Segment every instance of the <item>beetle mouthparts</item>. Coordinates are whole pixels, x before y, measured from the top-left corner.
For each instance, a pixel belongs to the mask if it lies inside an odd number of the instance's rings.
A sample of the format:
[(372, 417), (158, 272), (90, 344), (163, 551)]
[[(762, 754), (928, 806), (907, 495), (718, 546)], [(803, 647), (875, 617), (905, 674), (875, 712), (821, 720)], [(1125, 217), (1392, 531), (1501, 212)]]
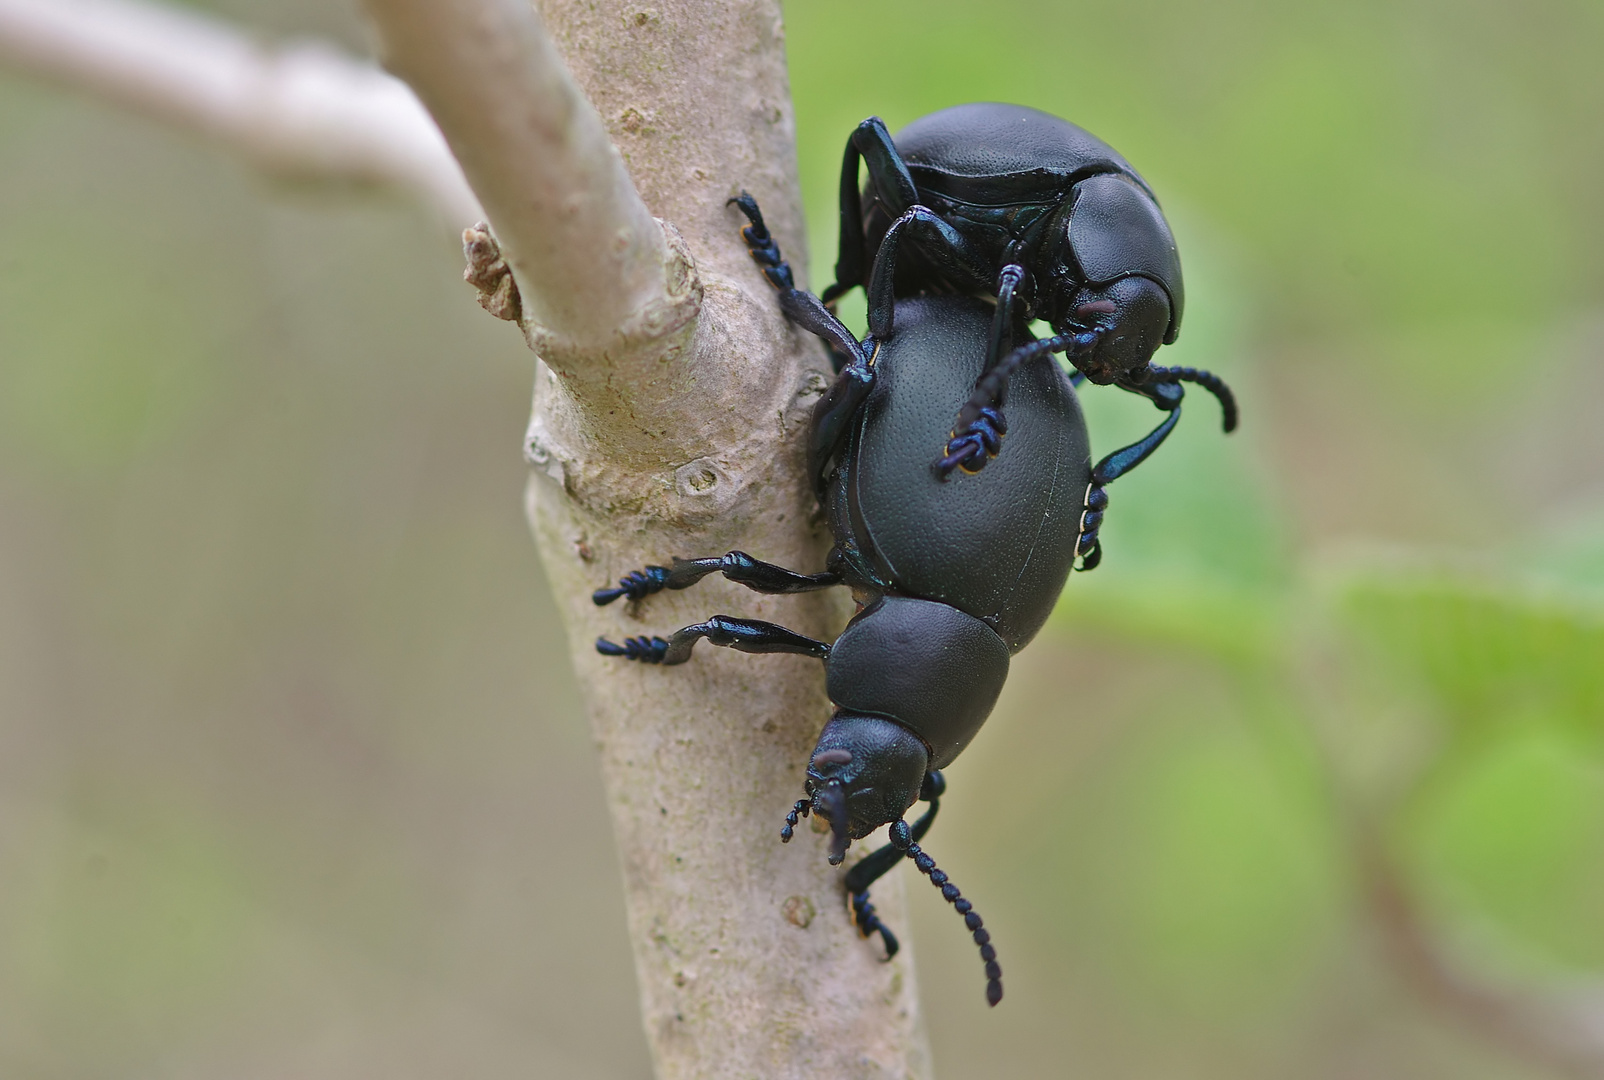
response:
[(847, 800), (843, 787), (839, 781), (832, 781), (825, 786), (815, 799), (815, 812), (823, 815), (830, 824), (832, 835), (829, 856), (829, 864), (838, 866), (843, 862), (850, 840)]

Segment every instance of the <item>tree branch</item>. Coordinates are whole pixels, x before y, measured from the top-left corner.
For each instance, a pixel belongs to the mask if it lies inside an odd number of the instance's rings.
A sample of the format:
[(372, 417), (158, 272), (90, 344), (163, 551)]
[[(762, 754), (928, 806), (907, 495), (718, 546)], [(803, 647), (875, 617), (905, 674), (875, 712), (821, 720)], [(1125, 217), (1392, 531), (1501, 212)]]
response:
[(280, 49), (266, 48), (228, 24), (186, 10), (121, 0), (0, 0), (0, 59), (17, 68), (224, 143), (268, 171), (304, 179), (404, 186), (425, 198), (450, 219), (466, 225), (482, 214), (437, 128), (404, 83), (322, 44), (303, 44)]
[(1420, 909), (1398, 865), (1372, 827), (1357, 826), (1354, 838), (1354, 862), (1368, 917), (1376, 929), (1383, 954), (1402, 980), (1428, 1004), (1484, 1039), (1500, 1046), (1506, 1053), (1575, 1080), (1604, 1079), (1604, 1028), (1596, 1002), (1578, 994), (1567, 997), (1519, 991), (1477, 980), (1455, 963)]
[[(523, 0), (366, 0), (390, 67), (411, 81), (444, 130), (495, 229), (469, 231), (470, 277), (499, 315), (517, 318), (541, 360), (526, 451), (532, 466), (529, 516), (567, 629), (599, 752), (621, 859), (648, 1041), (663, 1080), (929, 1076), (907, 948), (890, 964), (849, 926), (840, 871), (829, 868), (822, 838), (805, 831), (787, 848), (777, 842), (785, 811), (801, 793), (807, 756), (830, 709), (817, 661), (793, 656), (748, 656), (706, 647), (685, 668), (648, 668), (596, 655), (595, 638), (667, 631), (724, 610), (779, 622), (816, 638), (834, 638), (851, 611), (843, 595), (761, 597), (719, 580), (631, 605), (596, 608), (589, 593), (640, 565), (743, 548), (769, 561), (819, 570), (830, 542), (803, 471), (803, 444), (813, 404), (828, 383), (824, 351), (789, 328), (742, 243), (730, 196), (751, 189), (798, 272), (806, 266), (778, 0), (541, 0), (538, 18)], [(899, 873), (876, 886), (876, 905), (888, 921), (905, 926)]]
[(524, 324), (578, 352), (617, 345), (616, 335), (656, 335), (672, 325), (685, 326), (697, 308), (685, 289), (670, 295), (669, 280), (687, 276), (670, 262), (666, 241), (635, 189), (598, 116), (569, 77), (527, 0), (480, 0), (462, 5), (430, 0), (366, 0), (379, 32), (383, 60), (417, 90), (437, 120), (495, 224), (497, 237), (525, 297)]

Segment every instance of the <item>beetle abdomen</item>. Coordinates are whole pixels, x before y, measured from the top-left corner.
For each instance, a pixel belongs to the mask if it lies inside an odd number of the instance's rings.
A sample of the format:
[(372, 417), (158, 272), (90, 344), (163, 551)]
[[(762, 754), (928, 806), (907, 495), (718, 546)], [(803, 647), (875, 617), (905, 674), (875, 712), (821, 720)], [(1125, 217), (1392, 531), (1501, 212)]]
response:
[(846, 711), (886, 717), (905, 724), (932, 747), (931, 769), (946, 767), (961, 751), (988, 717), (1007, 677), (1010, 652), (998, 635), (982, 622), (946, 604), (888, 594), (857, 615), (833, 645), (827, 666), (827, 690), (832, 701)]
[(950, 436), (953, 418), (969, 396), (984, 361), (993, 307), (980, 300), (906, 298), (897, 302), (895, 334), (879, 348), (874, 387), (862, 411), (846, 488), (852, 531), (864, 553), (900, 592), (948, 604), (987, 623), (1014, 653), (1027, 644), (1047, 618), (1072, 567), (1083, 502), (1090, 479), (1090, 453), (1083, 415), (1067, 378), (1049, 356), (1026, 362), (1012, 377), (1006, 407), (1008, 430), (1000, 455), (977, 475), (957, 474), (944, 482), (932, 465)]

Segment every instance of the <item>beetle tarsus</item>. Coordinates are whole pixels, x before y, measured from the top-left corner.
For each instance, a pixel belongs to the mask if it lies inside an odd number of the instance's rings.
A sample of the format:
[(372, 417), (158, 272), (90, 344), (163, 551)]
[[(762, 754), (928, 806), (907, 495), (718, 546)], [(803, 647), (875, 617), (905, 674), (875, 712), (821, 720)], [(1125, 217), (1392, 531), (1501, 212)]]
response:
[(880, 920), (866, 890), (861, 892), (852, 893), (849, 898), (852, 922), (862, 937), (867, 938), (877, 932), (881, 935), (886, 954), (884, 958), (887, 962), (895, 957), (901, 946), (896, 937)]
[(670, 569), (661, 566), (649, 565), (642, 570), (632, 571), (620, 578), (618, 587), (598, 589), (592, 593), (593, 602), (599, 606), (604, 606), (622, 597), (637, 601), (664, 588), (670, 576)]
[(596, 641), (597, 652), (609, 656), (620, 656), (630, 660), (635, 660), (650, 664), (663, 664), (671, 643), (660, 637), (628, 637), (621, 645), (600, 637)]
[(621, 646), (599, 637), (595, 646), (601, 654), (667, 666), (680, 664), (689, 660), (696, 641), (704, 639), (715, 645), (750, 653), (796, 653), (823, 659), (829, 656), (830, 644), (797, 633), (774, 623), (716, 615), (706, 621), (681, 628), (666, 639), (657, 636), (628, 638)]
[(753, 197), (743, 190), (739, 195), (728, 200), (726, 205), (737, 205), (749, 220), (750, 224), (742, 228), (742, 234), (752, 258), (760, 267), (768, 283), (779, 291), (796, 290), (792, 270), (783, 258), (775, 241), (767, 228), (758, 205)]

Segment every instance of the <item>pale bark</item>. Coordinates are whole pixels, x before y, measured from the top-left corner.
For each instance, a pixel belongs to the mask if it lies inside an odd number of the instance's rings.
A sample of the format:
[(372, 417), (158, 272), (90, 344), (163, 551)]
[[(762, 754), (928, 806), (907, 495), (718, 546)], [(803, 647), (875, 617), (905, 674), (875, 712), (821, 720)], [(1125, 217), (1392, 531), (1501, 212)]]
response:
[[(822, 349), (787, 326), (739, 237), (740, 216), (724, 202), (745, 187), (758, 197), (782, 246), (800, 270), (804, 253), (779, 5), (772, 0), (656, 0), (652, 8), (615, 1), (546, 0), (539, 7), (574, 79), (556, 59), (536, 17), (518, 0), (368, 0), (390, 66), (410, 79), (444, 130), (483, 202), (520, 290), (514, 306), (505, 287), (492, 307), (518, 319), (541, 360), (528, 439), (530, 520), (568, 629), (602, 764), (622, 864), (646, 1029), (660, 1078), (928, 1077), (908, 949), (889, 964), (847, 924), (840, 871), (828, 868), (822, 838), (804, 829), (788, 848), (777, 841), (784, 812), (800, 794), (806, 759), (829, 708), (818, 663), (800, 657), (739, 655), (703, 645), (688, 666), (659, 670), (596, 655), (593, 640), (664, 631), (722, 612), (771, 619), (813, 636), (833, 638), (851, 610), (846, 596), (761, 597), (716, 579), (632, 606), (594, 607), (590, 591), (643, 564), (740, 549), (804, 571), (821, 569), (828, 539), (802, 470), (802, 436), (828, 373)], [(483, 288), (501, 285), (493, 241), (476, 232), (469, 252)], [(901, 931), (906, 929), (898, 874), (877, 889), (876, 905)], [(677, 227), (661, 234), (644, 209)]]
[(517, 320), (540, 359), (527, 448), (529, 514), (586, 694), (617, 837), (646, 1029), (660, 1078), (929, 1077), (929, 1056), (918, 1014), (900, 872), (877, 885), (874, 902), (905, 943), (893, 963), (848, 925), (840, 871), (828, 867), (823, 837), (804, 829), (788, 848), (777, 839), (786, 810), (801, 793), (806, 759), (829, 710), (819, 663), (801, 657), (736, 655), (704, 645), (684, 668), (645, 668), (595, 654), (593, 639), (666, 631), (720, 611), (772, 620), (817, 637), (833, 638), (852, 610), (843, 592), (765, 598), (716, 579), (635, 605), (595, 608), (590, 591), (643, 564), (740, 548), (798, 570), (821, 570), (829, 540), (802, 470), (802, 438), (829, 371), (820, 346), (787, 326), (738, 235), (742, 219), (725, 201), (744, 188), (756, 195), (799, 275), (806, 269), (778, 0), (542, 0), (550, 37), (525, 0), (366, 0), (389, 66), (413, 84), (439, 129), (402, 84), (322, 47), (272, 51), (213, 19), (116, 0), (0, 0), (0, 58), (224, 142), (267, 168), (312, 178), (405, 184), (466, 225), (482, 203), (494, 228), (468, 230), (469, 276), (494, 314)]
[(229, 24), (184, 9), (120, 0), (0, 0), (0, 59), (8, 65), (204, 136), (234, 150), (269, 172), (297, 179), (400, 186), (420, 195), (458, 228), (477, 219), (482, 213), (437, 127), (406, 84), (325, 44), (311, 42), (271, 49)]

